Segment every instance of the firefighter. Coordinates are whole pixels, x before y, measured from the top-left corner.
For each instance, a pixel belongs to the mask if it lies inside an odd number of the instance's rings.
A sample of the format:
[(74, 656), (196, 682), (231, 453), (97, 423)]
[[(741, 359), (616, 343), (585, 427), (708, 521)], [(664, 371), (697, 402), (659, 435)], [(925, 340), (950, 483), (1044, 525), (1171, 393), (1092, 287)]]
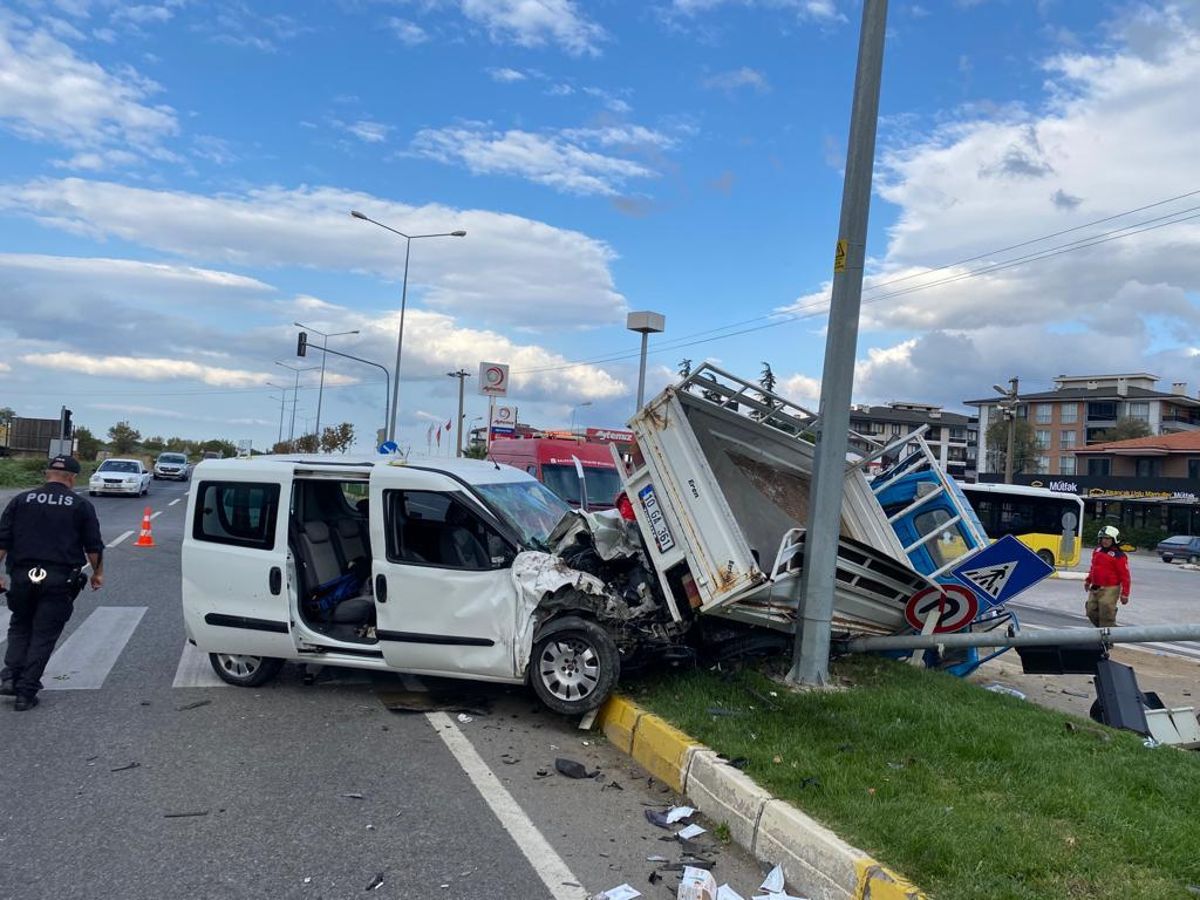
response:
[(1089, 571), (1084, 584), (1088, 597), (1086, 604), (1087, 617), (1095, 627), (1111, 627), (1116, 625), (1118, 599), (1121, 605), (1129, 603), (1131, 581), (1127, 555), (1118, 547), (1119, 532), (1116, 527), (1109, 525), (1100, 528), (1098, 545), (1093, 552)]
[[(73, 457), (60, 455), (49, 461), (44, 485), (18, 494), (9, 503), (0, 517), (0, 560), (6, 560), (8, 573), (7, 600), (11, 615), (3, 669), (0, 673), (0, 694), (15, 696), (15, 711), (28, 711), (37, 705), (42, 673), (73, 610), (73, 602), (88, 579), (81, 573), (85, 560), (91, 565), (90, 585), (96, 591), (103, 585), (103, 542), (95, 509), (90, 502), (72, 491), (81, 466)], [(5, 587), (2, 575), (0, 587)]]

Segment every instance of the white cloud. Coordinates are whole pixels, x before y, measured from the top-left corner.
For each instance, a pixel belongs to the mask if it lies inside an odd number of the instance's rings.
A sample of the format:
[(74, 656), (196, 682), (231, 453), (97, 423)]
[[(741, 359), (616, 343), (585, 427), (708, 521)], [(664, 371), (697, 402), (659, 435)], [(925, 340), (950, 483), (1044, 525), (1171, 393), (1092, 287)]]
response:
[(134, 150), (145, 155), (163, 155), (161, 142), (179, 131), (175, 113), (169, 106), (148, 104), (149, 98), (160, 90), (159, 86), (128, 68), (115, 72), (78, 56), (73, 49), (40, 28), (26, 27), (0, 16), (0, 125), (24, 139), (57, 143), (79, 151), (74, 168), (94, 168), (104, 165), (105, 152)]
[(39, 283), (79, 284), (99, 280), (123, 290), (139, 290), (151, 285), (165, 293), (187, 287), (199, 287), (217, 290), (256, 293), (274, 292), (273, 287), (257, 279), (232, 273), (183, 265), (148, 262), (126, 259), (0, 253), (0, 284), (19, 278), (36, 277)]
[(178, 359), (128, 356), (92, 356), (73, 351), (23, 354), (19, 360), (25, 364), (45, 368), (94, 376), (158, 382), (176, 379), (195, 380), (214, 387), (242, 387), (263, 385), (274, 376), (270, 372), (233, 369), (202, 365), (197, 363)]
[(720, 90), (731, 93), (741, 88), (750, 88), (759, 93), (764, 93), (770, 90), (771, 86), (765, 74), (758, 70), (744, 66), (740, 68), (710, 75), (703, 80), (703, 87)]
[(388, 125), (368, 120), (359, 120), (347, 126), (348, 130), (362, 141), (368, 143), (377, 143), (385, 141), (392, 128)]
[(519, 130), (497, 131), (478, 123), (469, 123), (461, 126), (441, 129), (424, 129), (415, 136), (412, 145), (413, 152), (447, 163), (463, 164), (474, 174), (500, 174), (522, 177), (567, 193), (615, 196), (629, 180), (657, 177), (658, 173), (644, 163), (599, 152), (591, 146), (612, 147), (621, 144), (621, 138), (628, 138), (632, 144), (664, 146), (667, 136), (637, 126), (600, 129), (578, 129), (542, 134)]
[(116, 7), (112, 14), (113, 21), (127, 21), (139, 25), (157, 23), (161, 24), (170, 20), (174, 14), (173, 9), (168, 5), (157, 5), (142, 4), (138, 5), (128, 5)]
[(607, 38), (604, 29), (587, 19), (573, 0), (461, 0), (462, 13), (466, 18), (486, 28), (491, 39), (498, 43), (511, 43), (526, 47), (538, 47), (551, 42), (573, 55), (599, 55), (599, 44)]
[(504, 67), (506, 68), (494, 68), (487, 70), (492, 80), (503, 83), (509, 83), (526, 80), (527, 78), (526, 74), (516, 69)]
[(780, 381), (776, 392), (781, 396), (814, 412), (818, 410), (820, 401), (820, 380), (804, 374), (794, 374), (784, 378)]
[(349, 216), (351, 208), (411, 233), (434, 233), (464, 228), (467, 238), (422, 241), (414, 247), (409, 283), (410, 299), (449, 313), (471, 315), (475, 320), (531, 328), (576, 328), (620, 322), (627, 306), (615, 288), (609, 266), (616, 255), (608, 245), (583, 234), (522, 217), (483, 210), (460, 210), (436, 204), (413, 206), (362, 193), (324, 187), (294, 189), (268, 188), (214, 197), (180, 191), (151, 190), (104, 182), (70, 178), (0, 186), (0, 209), (33, 216), (45, 225), (97, 238), (112, 237), (193, 259), (238, 266), (298, 266), (345, 272), (364, 272), (399, 280), (403, 270), (403, 244), (394, 236)]
[[(1200, 105), (1194, 101), (1200, 78), (1200, 33), (1171, 9), (1148, 17), (1143, 8), (1136, 21), (1136, 40), (1098, 51), (1062, 53), (1045, 62), (1045, 101), (1031, 108), (999, 107), (962, 111), (921, 139), (883, 151), (878, 183), (883, 198), (900, 208), (883, 257), (871, 265), (864, 292), (863, 343), (867, 348), (857, 374), (856, 394), (863, 399), (923, 398), (953, 404), (981, 395), (995, 380), (1017, 374), (1030, 384), (1049, 388), (1052, 377), (1070, 370), (1157, 371), (1167, 382), (1200, 374), (1200, 366), (1182, 352), (1186, 337), (1200, 328), (1200, 220), (1194, 219), (1114, 240), (1113, 230), (1180, 212), (1180, 218), (1198, 214), (1200, 195), (1001, 252), (1002, 248), (1109, 217), (1196, 188), (1194, 134), (1200, 131)], [(1057, 248), (1068, 251), (1008, 267), (1004, 263)], [(793, 309), (825, 300), (829, 286), (797, 301)], [(1095, 246), (1069, 249), (1072, 241), (1104, 240)]]
[(397, 39), (406, 46), (415, 46), (428, 40), (429, 36), (425, 29), (411, 21), (396, 17), (392, 17), (387, 20), (387, 27)]
[(726, 5), (739, 5), (749, 7), (757, 7), (793, 12), (802, 18), (825, 22), (841, 20), (845, 18), (839, 11), (837, 3), (832, 0), (672, 0), (672, 10), (678, 13), (693, 15), (713, 10)]

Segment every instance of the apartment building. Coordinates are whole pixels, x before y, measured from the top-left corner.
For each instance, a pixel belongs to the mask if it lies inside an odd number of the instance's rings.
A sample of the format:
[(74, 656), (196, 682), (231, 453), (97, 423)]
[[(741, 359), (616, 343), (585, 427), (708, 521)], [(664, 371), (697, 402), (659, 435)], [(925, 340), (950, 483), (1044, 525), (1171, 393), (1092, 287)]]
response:
[[(1157, 389), (1158, 377), (1147, 373), (1106, 375), (1059, 376), (1052, 391), (1020, 393), (1016, 414), (1033, 426), (1040, 447), (1034, 475), (1083, 476), (1076, 452), (1100, 442), (1102, 434), (1123, 418), (1133, 418), (1145, 422), (1153, 435), (1200, 431), (1200, 399), (1189, 395), (1186, 383), (1176, 382), (1169, 393)], [(988, 427), (1002, 417), (999, 405), (1002, 397), (964, 401), (965, 405), (979, 409), (978, 431), (984, 444)], [(979, 454), (979, 475), (1002, 472), (1002, 459), (986, 451), (986, 446)]]
[[(904, 402), (892, 402), (882, 406), (859, 405), (852, 408), (850, 426), (852, 432), (887, 443), (924, 425), (930, 426), (924, 437), (931, 449), (951, 476), (958, 480), (974, 481), (975, 477), (979, 430), (975, 417), (946, 411), (940, 406), (928, 404)], [(850, 443), (853, 448), (866, 452), (870, 445), (852, 435)]]

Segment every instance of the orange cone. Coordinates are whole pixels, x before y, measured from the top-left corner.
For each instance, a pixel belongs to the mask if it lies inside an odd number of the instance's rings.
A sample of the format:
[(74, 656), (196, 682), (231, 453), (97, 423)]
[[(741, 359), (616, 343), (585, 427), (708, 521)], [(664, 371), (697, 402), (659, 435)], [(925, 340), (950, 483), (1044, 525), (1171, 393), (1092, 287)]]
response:
[(148, 505), (144, 511), (140, 534), (133, 546), (152, 547), (156, 546), (151, 533), (151, 510)]

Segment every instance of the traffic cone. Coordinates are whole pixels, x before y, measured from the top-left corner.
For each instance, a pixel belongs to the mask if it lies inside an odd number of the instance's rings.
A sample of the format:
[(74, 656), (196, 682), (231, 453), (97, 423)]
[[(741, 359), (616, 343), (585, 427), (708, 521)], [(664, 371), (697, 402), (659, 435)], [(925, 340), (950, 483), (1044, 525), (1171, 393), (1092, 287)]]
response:
[(152, 547), (156, 546), (151, 533), (151, 510), (148, 505), (144, 511), (140, 534), (133, 546)]

